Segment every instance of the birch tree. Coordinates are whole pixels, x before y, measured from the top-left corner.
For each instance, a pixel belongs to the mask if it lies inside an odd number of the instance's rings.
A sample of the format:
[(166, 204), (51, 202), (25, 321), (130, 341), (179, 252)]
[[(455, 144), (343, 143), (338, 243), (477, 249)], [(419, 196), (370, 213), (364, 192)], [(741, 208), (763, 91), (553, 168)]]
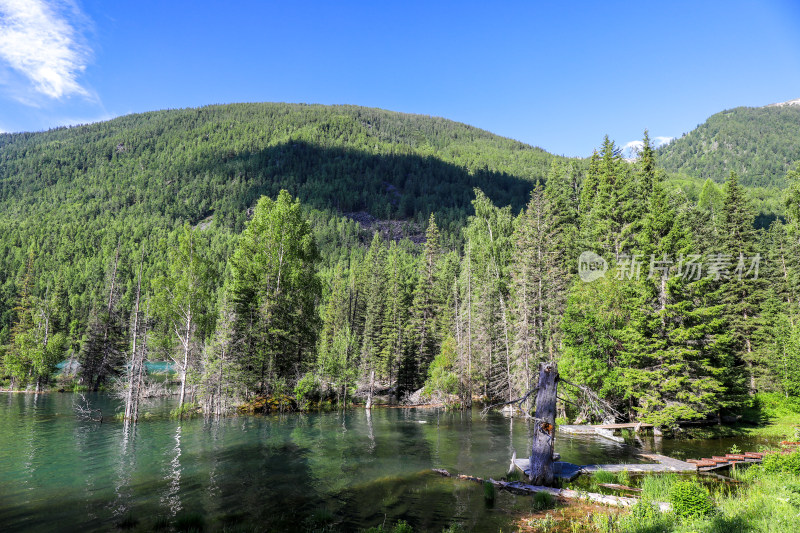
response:
[(169, 329), (177, 345), (177, 350), (170, 351), (170, 355), (178, 369), (181, 383), (178, 410), (182, 412), (186, 395), (187, 372), (191, 364), (195, 361), (197, 346), (202, 340), (202, 335), (198, 335), (198, 329), (207, 327), (209, 316), (209, 305), (213, 288), (212, 281), (212, 269), (207, 257), (207, 241), (186, 223), (178, 239), (178, 244), (169, 251), (170, 260), (167, 272), (154, 280), (156, 313)]

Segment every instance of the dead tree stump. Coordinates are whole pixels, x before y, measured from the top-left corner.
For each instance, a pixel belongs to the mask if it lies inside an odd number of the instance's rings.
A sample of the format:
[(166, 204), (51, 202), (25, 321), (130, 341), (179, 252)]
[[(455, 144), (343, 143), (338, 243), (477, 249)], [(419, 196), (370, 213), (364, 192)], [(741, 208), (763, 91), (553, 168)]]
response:
[(556, 404), (558, 376), (557, 366), (555, 362), (539, 363), (539, 377), (534, 420), (533, 441), (529, 465), (529, 477), (533, 485), (552, 486), (554, 481), (553, 468), (553, 460), (555, 429)]

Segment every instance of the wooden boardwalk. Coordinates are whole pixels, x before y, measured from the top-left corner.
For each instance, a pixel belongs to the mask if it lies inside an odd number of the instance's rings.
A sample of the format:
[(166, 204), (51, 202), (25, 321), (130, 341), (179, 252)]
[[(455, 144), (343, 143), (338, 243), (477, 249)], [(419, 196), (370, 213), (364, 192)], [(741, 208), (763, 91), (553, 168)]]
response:
[[(612, 472), (627, 471), (631, 473), (692, 473), (697, 472), (698, 468), (695, 464), (656, 454), (641, 454), (638, 456), (651, 461), (653, 463), (632, 463), (610, 464), (575, 465), (571, 463), (558, 461), (554, 462), (554, 475), (567, 481), (571, 481), (581, 474), (589, 474), (601, 470)], [(516, 458), (515, 464), (525, 475), (529, 475), (529, 458)]]
[(558, 430), (566, 433), (575, 434), (589, 434), (598, 435), (617, 442), (624, 442), (624, 438), (618, 434), (624, 429), (628, 429), (632, 430), (636, 433), (643, 431), (653, 431), (654, 426), (652, 424), (640, 423), (622, 423), (618, 424), (582, 425), (563, 425), (557, 426)]
[(712, 456), (712, 458), (704, 458), (696, 460), (692, 459), (686, 461), (695, 465), (698, 471), (702, 472), (706, 472), (735, 465), (739, 463), (760, 463), (765, 454), (761, 452), (746, 452), (742, 454), (727, 454), (724, 456)]

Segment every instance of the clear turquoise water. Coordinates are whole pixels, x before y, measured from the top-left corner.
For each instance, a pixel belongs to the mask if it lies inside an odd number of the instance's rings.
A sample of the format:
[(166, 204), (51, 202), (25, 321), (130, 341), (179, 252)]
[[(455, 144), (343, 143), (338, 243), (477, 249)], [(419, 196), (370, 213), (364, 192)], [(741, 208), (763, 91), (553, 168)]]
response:
[[(353, 531), (404, 518), (418, 531), (438, 531), (456, 521), (475, 531), (509, 530), (511, 513), (530, 510), (531, 499), (500, 492), (494, 507), (485, 504), (481, 485), (439, 477), (430, 470), (435, 468), (484, 477), (502, 477), (514, 448), (523, 457), (530, 443), (528, 422), (499, 416), (423, 409), (374, 409), (371, 415), (361, 409), (348, 412), (235, 417), (209, 422), (201, 418), (179, 421), (166, 418), (174, 400), (160, 400), (144, 409), (153, 415), (132, 427), (117, 421), (101, 423), (77, 420), (73, 412), (74, 395), (53, 393), (40, 395), (5, 393), (0, 394), (0, 531), (110, 531), (128, 515), (138, 521), (137, 531), (148, 531), (160, 516), (173, 520), (187, 513), (201, 513), (208, 532), (234, 526), (256, 531), (306, 531), (318, 524), (322, 509), (336, 530)], [(634, 461), (635, 449), (596, 437), (559, 435), (556, 447), (564, 460), (580, 464)], [(94, 407), (102, 409), (107, 420), (119, 407), (119, 402), (103, 395), (87, 395)]]
[[(172, 371), (175, 365), (171, 362), (167, 361), (146, 361), (145, 364), (148, 373), (152, 373), (154, 372), (159, 373), (163, 372)], [(70, 360), (64, 360), (57, 364), (56, 367), (59, 372), (65, 370), (63, 369), (70, 364)]]

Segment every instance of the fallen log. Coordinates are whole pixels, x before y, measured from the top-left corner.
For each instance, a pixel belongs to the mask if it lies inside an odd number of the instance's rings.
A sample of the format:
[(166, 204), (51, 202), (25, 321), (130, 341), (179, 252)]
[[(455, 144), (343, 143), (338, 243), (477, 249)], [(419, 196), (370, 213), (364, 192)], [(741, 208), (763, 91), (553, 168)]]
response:
[(612, 483), (599, 483), (598, 486), (615, 490), (621, 490), (635, 492), (642, 492), (642, 489), (639, 488), (635, 488), (624, 485)]
[[(568, 489), (561, 489), (527, 484), (517, 481), (512, 482), (498, 481), (491, 478), (487, 480), (477, 477), (460, 474), (455, 476), (443, 469), (433, 469), (433, 471), (445, 477), (452, 477), (482, 484), (488, 482), (500, 489), (517, 494), (534, 494), (540, 492), (546, 492), (557, 498), (588, 501), (605, 505), (620, 507), (630, 507), (636, 504), (639, 500), (635, 498), (606, 495)], [(664, 502), (652, 502), (662, 513), (671, 511), (671, 504)]]

